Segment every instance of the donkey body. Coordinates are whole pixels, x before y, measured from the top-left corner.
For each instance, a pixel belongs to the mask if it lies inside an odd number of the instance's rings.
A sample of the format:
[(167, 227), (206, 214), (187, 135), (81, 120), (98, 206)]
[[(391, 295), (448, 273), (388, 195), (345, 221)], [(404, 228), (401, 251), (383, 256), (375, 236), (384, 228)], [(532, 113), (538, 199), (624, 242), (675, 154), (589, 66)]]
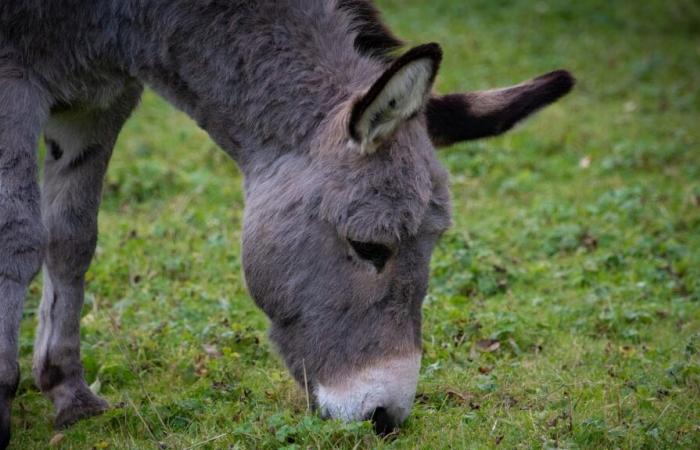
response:
[[(446, 174), (435, 158), (434, 146), (502, 133), (528, 114), (569, 92), (574, 80), (562, 70), (510, 88), (440, 97), (429, 93), (442, 56), (438, 45), (428, 44), (394, 57), (401, 44), (382, 24), (370, 2), (363, 0), (179, 0), (56, 0), (3, 0), (0, 4), (0, 450), (7, 446), (10, 436), (10, 407), (18, 382), (18, 330), (26, 288), (43, 264), (43, 291), (33, 368), (38, 387), (53, 401), (57, 412), (55, 426), (62, 427), (105, 410), (108, 404), (88, 390), (80, 359), (79, 325), (85, 276), (95, 248), (102, 181), (118, 134), (146, 84), (192, 117), (238, 164), (245, 176), (246, 206), (243, 246), (245, 273), (251, 295), (272, 321), (271, 336), (297, 382), (306, 374), (321, 414), (346, 420), (374, 419), (379, 432), (391, 429), (409, 414), (420, 365), (421, 305), (427, 284), (428, 265), (434, 242), (448, 226), (450, 208)], [(43, 187), (37, 181), (37, 145), (42, 131), (47, 147)]]

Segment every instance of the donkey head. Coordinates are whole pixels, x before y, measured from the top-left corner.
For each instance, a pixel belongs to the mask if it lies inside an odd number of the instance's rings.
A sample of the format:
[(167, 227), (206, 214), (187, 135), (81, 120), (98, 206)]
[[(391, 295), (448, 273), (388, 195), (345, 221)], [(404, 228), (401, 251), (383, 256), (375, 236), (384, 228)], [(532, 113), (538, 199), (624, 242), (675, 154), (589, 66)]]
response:
[(298, 383), (309, 391), (323, 415), (346, 420), (373, 419), (379, 432), (388, 431), (407, 417), (415, 394), (421, 358), (421, 305), (427, 288), (430, 258), (434, 245), (451, 221), (447, 174), (437, 160), (434, 146), (503, 132), (524, 116), (566, 94), (574, 82), (568, 72), (556, 72), (509, 89), (436, 97), (430, 94), (442, 55), (438, 44), (429, 44), (412, 49), (392, 63), (370, 87), (339, 105), (320, 128), (309, 153), (280, 156), (266, 172), (247, 183), (247, 202), (243, 244), (244, 269), (250, 293), (272, 321), (271, 337)]

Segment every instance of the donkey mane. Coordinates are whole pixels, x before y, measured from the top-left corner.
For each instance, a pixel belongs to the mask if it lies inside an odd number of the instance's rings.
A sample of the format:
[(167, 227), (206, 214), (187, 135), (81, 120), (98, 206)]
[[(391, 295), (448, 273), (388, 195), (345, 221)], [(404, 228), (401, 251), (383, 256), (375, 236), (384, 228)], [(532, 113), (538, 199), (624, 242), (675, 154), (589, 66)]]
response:
[(353, 30), (358, 32), (354, 42), (354, 47), (362, 54), (387, 62), (389, 62), (394, 59), (393, 54), (405, 44), (393, 34), (383, 22), (379, 12), (370, 0), (338, 0), (338, 9), (349, 13), (352, 17), (351, 22)]

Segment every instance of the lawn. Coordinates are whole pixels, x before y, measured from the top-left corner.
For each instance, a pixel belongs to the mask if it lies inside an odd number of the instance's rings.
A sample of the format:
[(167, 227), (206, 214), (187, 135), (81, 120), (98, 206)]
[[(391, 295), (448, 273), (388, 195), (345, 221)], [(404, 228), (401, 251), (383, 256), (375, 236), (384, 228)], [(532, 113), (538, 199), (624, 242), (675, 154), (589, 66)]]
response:
[(21, 336), (22, 377), (13, 417), (13, 449), (44, 449), (51, 442), (64, 449), (305, 448), (700, 448), (700, 6), (693, 0), (654, 1), (478, 0), (385, 0), (378, 2), (391, 27), (411, 44), (438, 40), (446, 55), (437, 84), (440, 92), (508, 85), (559, 67), (570, 68), (580, 81), (572, 94), (504, 137), (460, 145), (441, 151), (440, 158), (451, 173), (455, 224), (441, 241), (433, 257), (431, 286), (424, 307), (424, 358), (414, 411), (398, 435), (382, 440), (374, 436), (369, 423), (349, 424), (322, 420), (307, 410), (306, 397), (290, 378), (266, 337), (267, 321), (245, 291), (240, 258), (241, 222), (244, 202), (241, 173), (193, 122), (149, 91), (121, 135), (105, 186), (98, 250), (90, 272), (82, 327), (84, 359), (88, 381), (116, 408), (57, 434), (51, 429), (52, 407), (34, 386), (29, 366), (41, 283), (31, 285)]

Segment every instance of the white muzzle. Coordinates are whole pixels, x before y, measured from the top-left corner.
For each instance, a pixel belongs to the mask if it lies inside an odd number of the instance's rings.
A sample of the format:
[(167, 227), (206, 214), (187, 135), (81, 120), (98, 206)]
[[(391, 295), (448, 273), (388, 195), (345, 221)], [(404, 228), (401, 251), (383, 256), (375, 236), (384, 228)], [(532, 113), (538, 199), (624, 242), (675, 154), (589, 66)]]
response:
[(398, 425), (404, 421), (410, 412), (415, 395), (421, 361), (420, 352), (408, 357), (384, 361), (347, 375), (343, 380), (331, 385), (319, 384), (316, 388), (316, 397), (321, 414), (328, 417), (345, 421), (356, 421), (374, 419), (375, 411), (383, 410), (382, 415), (388, 415), (393, 426)]

